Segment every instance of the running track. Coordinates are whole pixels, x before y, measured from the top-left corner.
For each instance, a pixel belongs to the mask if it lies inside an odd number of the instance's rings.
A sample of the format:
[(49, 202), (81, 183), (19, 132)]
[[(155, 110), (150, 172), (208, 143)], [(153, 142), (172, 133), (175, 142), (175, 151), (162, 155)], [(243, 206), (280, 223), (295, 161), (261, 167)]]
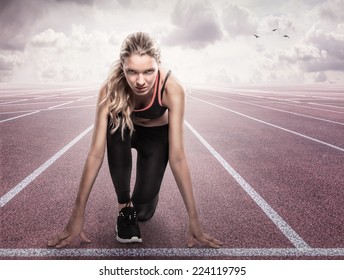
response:
[(116, 201), (108, 170), (106, 158), (96, 181), (88, 204), (85, 223), (85, 231), (93, 243), (87, 244), (77, 240), (67, 248), (59, 250), (46, 247), (47, 240), (64, 227), (73, 205), (82, 169), (90, 144), (97, 92), (97, 87), (57, 86), (51, 87), (0, 85), (1, 175), (0, 204), (1, 208), (0, 259), (38, 258), (52, 259), (61, 258), (161, 258), (232, 259), (237, 258), (260, 259), (307, 259), (311, 258), (330, 259), (344, 259), (344, 90), (341, 86), (282, 86), (217, 88), (187, 87), (185, 130), (186, 150), (193, 179), (194, 189), (202, 224), (208, 232), (225, 242), (223, 248), (217, 250), (199, 246), (192, 249), (186, 248), (187, 219), (183, 204), (169, 167), (163, 182), (158, 209), (153, 219), (140, 225), (144, 242), (140, 244), (123, 245), (116, 242), (114, 236), (114, 226), (116, 219)]

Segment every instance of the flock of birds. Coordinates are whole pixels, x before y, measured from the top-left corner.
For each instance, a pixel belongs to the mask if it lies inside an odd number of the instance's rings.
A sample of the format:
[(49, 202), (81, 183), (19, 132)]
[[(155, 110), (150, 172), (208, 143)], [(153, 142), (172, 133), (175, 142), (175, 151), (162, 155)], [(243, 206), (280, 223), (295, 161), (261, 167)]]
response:
[[(278, 30), (278, 29), (279, 28), (275, 28), (271, 30), (274, 32)], [(255, 34), (253, 34), (256, 38), (260, 38), (260, 36)], [(285, 34), (286, 35), (284, 35), (281, 37), (290, 38), (289, 36)]]

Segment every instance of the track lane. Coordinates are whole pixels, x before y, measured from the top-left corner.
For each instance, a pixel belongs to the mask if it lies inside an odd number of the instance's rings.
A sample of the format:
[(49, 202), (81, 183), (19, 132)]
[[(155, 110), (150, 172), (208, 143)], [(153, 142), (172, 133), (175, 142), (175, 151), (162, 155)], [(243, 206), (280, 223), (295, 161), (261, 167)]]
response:
[(14, 120), (0, 124), (2, 133), (2, 143), (1, 148), (3, 152), (0, 155), (3, 174), (6, 178), (1, 185), (0, 196), (2, 196), (15, 186), (28, 175), (31, 173), (87, 127), (93, 123), (95, 106), (90, 107), (76, 108), (72, 113), (69, 109), (68, 115), (61, 110), (51, 110), (43, 111)]
[(200, 111), (208, 111), (207, 115), (200, 115), (190, 111), (188, 119), (196, 124), (196, 128), (219, 153), (253, 186), (302, 237), (313, 247), (323, 246), (341, 247), (343, 243), (341, 236), (343, 229), (343, 211), (341, 206), (344, 202), (342, 189), (343, 181), (341, 165), (343, 161), (343, 155), (327, 147), (323, 147), (317, 143), (313, 144), (306, 139), (298, 138), (260, 123), (256, 123), (242, 117), (197, 101), (188, 100), (192, 103), (197, 102)]
[(344, 135), (344, 126), (340, 124), (325, 122), (320, 120), (307, 118), (296, 115), (288, 115), (282, 112), (267, 109), (244, 103), (224, 102), (219, 98), (214, 97), (213, 95), (209, 97), (196, 97), (196, 94), (190, 94), (190, 98), (199, 98), (199, 101), (206, 102), (213, 106), (216, 106), (220, 109), (229, 111), (233, 113), (240, 114), (245, 117), (250, 118), (255, 121), (264, 123), (270, 125), (279, 129), (287, 131), (320, 143), (344, 152), (344, 139), (340, 136)]
[[(307, 158), (297, 154), (304, 146), (304, 141), (295, 141), (293, 137), (279, 136), (271, 142), (271, 135), (277, 136), (273, 130), (262, 128), (258, 131), (245, 121), (239, 120), (232, 122), (227, 113), (221, 112), (187, 99), (187, 119), (239, 172), (283, 216), (312, 247), (309, 251), (295, 250), (293, 246), (233, 179), (224, 172), (223, 168), (186, 127), (185, 132), (187, 150), (198, 204), (204, 226), (212, 234), (226, 242), (222, 254), (215, 253), (216, 257), (251, 256), (342, 256), (340, 249), (329, 250), (328, 247), (344, 247), (342, 242), (337, 235), (342, 230), (341, 209), (334, 209), (341, 201), (336, 195), (343, 197), (336, 184), (342, 182), (337, 164), (342, 160), (326, 150), (319, 153), (323, 156), (318, 161), (326, 166), (318, 166), (317, 162), (310, 163), (307, 159), (318, 159), (313, 146), (306, 149)], [(34, 248), (31, 254), (35, 255), (46, 243), (47, 238), (58, 231), (65, 224), (74, 200), (77, 185), (90, 141), (89, 134), (33, 181), (25, 191), (2, 209), (6, 216), (2, 216), (1, 223), (9, 234), (4, 242), (9, 254), (16, 248)], [(184, 255), (187, 228), (185, 210), (170, 170), (167, 170), (163, 184), (158, 209), (154, 219), (141, 225), (145, 244), (130, 246), (115, 243), (113, 227), (116, 216), (115, 196), (105, 163), (97, 180), (89, 202), (86, 220), (86, 231), (93, 241), (91, 245), (83, 244), (78, 240), (72, 244), (72, 254), (90, 256), (105, 256), (111, 253), (120, 257), (132, 254), (151, 255), (162, 255), (148, 249), (165, 252), (166, 256), (173, 252), (178, 256)], [(265, 154), (268, 150), (279, 149), (278, 141), (297, 145), (281, 148), (287, 151), (287, 157), (283, 157), (285, 151), (281, 155)], [(85, 111), (62, 110), (54, 109), (67, 115), (82, 112), (84, 120), (80, 120), (80, 125), (93, 120)], [(302, 171), (306, 171), (308, 182), (326, 183), (313, 189), (305, 184), (305, 178), (299, 177)], [(65, 251), (55, 250), (56, 254), (42, 250), (42, 254), (53, 256), (63, 255)], [(293, 168), (277, 177), (275, 172), (286, 166)], [(233, 129), (221, 129), (221, 125), (230, 122)], [(307, 206), (301, 213), (300, 217), (294, 216), (303, 205)], [(245, 133), (255, 139), (258, 145), (254, 146)], [(207, 250), (198, 256), (215, 256)], [(59, 138), (64, 134), (64, 128), (54, 135)], [(86, 253), (92, 248), (101, 250), (96, 253)], [(186, 256), (197, 257), (197, 253), (193, 252)], [(108, 248), (119, 249), (125, 251), (109, 251)], [(317, 212), (312, 208), (319, 203)], [(150, 232), (160, 232), (158, 237)], [(264, 149), (260, 158), (259, 149)], [(297, 164), (293, 166), (292, 157)], [(202, 122), (208, 116), (210, 120)], [(73, 248), (85, 248), (78, 251)], [(312, 197), (316, 190), (317, 197)], [(316, 218), (320, 220), (313, 223)]]

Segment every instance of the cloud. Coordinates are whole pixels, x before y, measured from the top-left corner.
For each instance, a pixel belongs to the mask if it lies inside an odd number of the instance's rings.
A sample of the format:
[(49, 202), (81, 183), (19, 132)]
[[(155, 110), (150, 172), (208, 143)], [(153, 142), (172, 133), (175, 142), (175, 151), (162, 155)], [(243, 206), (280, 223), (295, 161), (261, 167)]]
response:
[(96, 0), (54, 0), (57, 2), (72, 3), (74, 3), (84, 5), (92, 5), (94, 4)]
[(0, 82), (8, 82), (10, 79), (13, 73), (13, 69), (18, 66), (22, 63), (22, 55), (19, 53), (14, 54), (8, 51), (6, 51), (0, 54)]
[[(203, 81), (223, 84), (239, 82), (299, 82), (306, 81), (321, 82), (343, 82), (344, 60), (344, 8), (344, 0), (307, 0), (299, 1), (267, 0), (257, 1), (251, 0), (235, 1), (215, 0), (174, 0), (170, 1), (146, 0), (139, 1), (123, 0), (0, 0), (0, 80), (16, 82), (23, 81), (51, 82), (78, 81), (99, 81), (105, 78), (113, 61), (117, 59), (119, 46), (127, 34), (139, 30), (149, 32), (162, 45), (163, 61), (183, 80), (198, 83)], [(256, 39), (251, 35), (257, 32), (262, 38)], [(282, 38), (282, 34), (289, 34), (290, 38)], [(272, 28), (278, 28), (277, 32), (272, 32)]]
[(31, 45), (38, 47), (48, 48), (48, 47), (52, 48), (57, 47), (65, 47), (67, 44), (67, 40), (68, 40), (65, 34), (61, 32), (57, 32), (50, 28), (40, 33), (35, 35), (31, 40)]
[(33, 25), (42, 14), (43, 10), (41, 6), (41, 1), (25, 1), (25, 5), (24, 2), (19, 0), (7, 0), (1, 1), (0, 18), (0, 39), (0, 49), (11, 50), (24, 50), (29, 37), (31, 36), (32, 32)]
[(279, 55), (279, 59), (293, 63), (297, 63), (307, 72), (314, 72), (334, 70), (335, 71), (344, 71), (344, 35), (342, 32), (342, 25), (338, 25), (337, 30), (330, 32), (325, 32), (318, 28), (317, 25), (313, 25), (313, 27), (306, 33), (304, 44), (300, 44), (294, 45), (292, 49), (288, 51), (281, 51)]
[(39, 81), (52, 82), (89, 81), (100, 81), (105, 79), (111, 62), (115, 60), (113, 56), (114, 49), (113, 42), (117, 40), (114, 34), (108, 34), (97, 31), (89, 31), (82, 25), (73, 25), (69, 36), (62, 32), (58, 32), (51, 28), (45, 30), (33, 36), (27, 47), (26, 52), (25, 60), (17, 70), (18, 74), (14, 75), (14, 79), (23, 77), (23, 73), (30, 73), (30, 77)]
[(208, 0), (203, 0), (201, 1), (179, 1), (176, 5), (171, 16), (172, 24), (176, 27), (167, 36), (162, 39), (162, 43), (173, 46), (178, 45), (186, 46), (187, 47), (197, 49), (203, 48), (222, 38), (222, 31), (218, 16)]
[(294, 45), (292, 49), (288, 51), (280, 50), (278, 57), (280, 61), (286, 61), (292, 64), (299, 64), (304, 70), (308, 72), (312, 72), (320, 70), (326, 70), (324, 69), (320, 69), (319, 65), (323, 64), (323, 63), (327, 58), (327, 51), (322, 51), (315, 47), (311, 45), (305, 45), (297, 44), (299, 45)]
[(321, 4), (318, 9), (318, 12), (321, 18), (336, 22), (344, 20), (344, 8), (343, 10), (344, 4), (344, 0), (328, 0)]
[(72, 51), (80, 51), (85, 52), (97, 50), (102, 50), (102, 48), (107, 46), (108, 42), (109, 43), (113, 44), (118, 41), (114, 34), (107, 34), (103, 32), (97, 31), (88, 32), (83, 25), (73, 25), (72, 28), (71, 33), (68, 37), (64, 32), (58, 32), (50, 28), (44, 31), (33, 36), (31, 40), (31, 46), (38, 48), (52, 48), (58, 51), (63, 51), (67, 52)]
[(253, 33), (256, 33), (259, 20), (255, 14), (250, 10), (246, 8), (240, 6), (236, 4), (228, 4), (223, 8), (222, 19), (223, 25), (228, 34), (232, 37), (236, 37), (242, 35), (247, 35), (252, 36)]
[(318, 83), (325, 82), (327, 81), (327, 77), (325, 73), (324, 72), (320, 72), (315, 76), (314, 81)]
[(263, 17), (261, 21), (259, 23), (258, 30), (259, 34), (269, 33), (271, 34), (273, 29), (277, 28), (277, 33), (282, 34), (288, 33), (295, 30), (294, 25), (292, 20), (285, 15), (269, 15), (264, 17)]
[[(325, 32), (317, 28), (317, 24), (313, 26), (306, 35), (306, 42), (315, 46), (320, 50), (325, 50), (331, 58), (332, 57), (338, 60), (344, 61), (344, 41), (343, 24), (337, 26), (337, 30), (330, 32)], [(344, 63), (343, 65), (343, 71), (344, 69)]]
[(1, 0), (0, 3), (0, 49), (9, 50), (18, 50), (23, 51), (31, 37), (37, 29), (37, 24), (42, 24), (42, 20), (47, 17), (48, 18), (55, 11), (62, 11), (58, 18), (60, 26), (62, 26), (65, 21), (69, 22), (72, 19), (77, 20), (78, 13), (71, 14), (72, 11), (77, 11), (84, 13), (85, 9), (80, 11), (80, 8), (87, 8), (88, 5), (90, 10), (97, 1), (95, 0), (24, 0), (26, 1), (18, 0)]

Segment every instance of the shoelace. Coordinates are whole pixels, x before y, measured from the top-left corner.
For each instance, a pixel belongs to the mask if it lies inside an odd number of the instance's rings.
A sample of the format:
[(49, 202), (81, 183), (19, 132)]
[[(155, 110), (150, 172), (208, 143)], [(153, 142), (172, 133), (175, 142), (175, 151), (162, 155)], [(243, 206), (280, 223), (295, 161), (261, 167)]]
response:
[[(125, 224), (128, 225), (136, 224), (136, 211), (130, 206), (130, 202), (126, 204), (125, 208), (123, 208), (121, 212), (120, 211), (120, 216), (122, 216)], [(126, 208), (127, 208), (127, 212), (125, 209)], [(125, 212), (127, 213), (124, 213)]]

